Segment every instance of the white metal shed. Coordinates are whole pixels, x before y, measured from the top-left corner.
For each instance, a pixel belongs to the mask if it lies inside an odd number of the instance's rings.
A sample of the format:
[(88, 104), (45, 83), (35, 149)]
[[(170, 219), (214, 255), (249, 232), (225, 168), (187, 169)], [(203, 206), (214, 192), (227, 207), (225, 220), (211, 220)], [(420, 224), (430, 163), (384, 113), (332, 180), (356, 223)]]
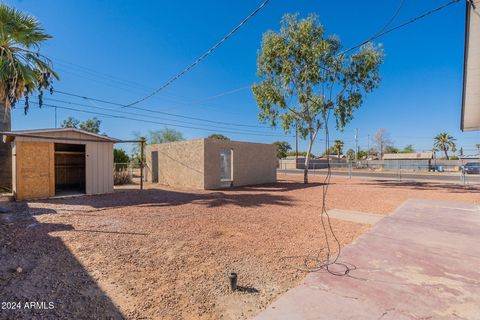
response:
[(16, 198), (20, 200), (77, 194), (101, 194), (113, 192), (113, 144), (121, 141), (104, 135), (93, 133), (73, 128), (56, 129), (24, 130), (2, 133), (4, 142), (13, 143), (12, 176), (13, 191)]

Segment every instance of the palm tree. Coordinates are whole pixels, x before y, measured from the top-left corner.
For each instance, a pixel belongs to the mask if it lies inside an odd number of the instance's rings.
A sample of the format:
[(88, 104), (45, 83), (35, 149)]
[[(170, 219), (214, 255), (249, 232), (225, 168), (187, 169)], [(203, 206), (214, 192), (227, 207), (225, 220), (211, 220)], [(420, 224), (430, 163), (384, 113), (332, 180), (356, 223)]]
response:
[(340, 154), (341, 154), (343, 150), (344, 142), (340, 140), (336, 140), (335, 139), (333, 148), (336, 153), (338, 158), (340, 158)]
[[(57, 74), (51, 69), (51, 61), (39, 52), (40, 44), (51, 37), (40, 27), (40, 23), (33, 17), (10, 7), (4, 4), (0, 4), (0, 132), (11, 131), (11, 110), (20, 98), (24, 98), (25, 102), (24, 110), (27, 114), (29, 107), (29, 97), (38, 90), (38, 105), (42, 106), (43, 89), (52, 89), (51, 84), (52, 78), (58, 79)], [(11, 188), (11, 148), (9, 144), (0, 143), (0, 187)]]
[(455, 142), (453, 141), (457, 140), (454, 138), (446, 132), (445, 132), (438, 134), (434, 139), (434, 148), (444, 152), (447, 160), (449, 159), (448, 152), (450, 150), (455, 150), (456, 148)]

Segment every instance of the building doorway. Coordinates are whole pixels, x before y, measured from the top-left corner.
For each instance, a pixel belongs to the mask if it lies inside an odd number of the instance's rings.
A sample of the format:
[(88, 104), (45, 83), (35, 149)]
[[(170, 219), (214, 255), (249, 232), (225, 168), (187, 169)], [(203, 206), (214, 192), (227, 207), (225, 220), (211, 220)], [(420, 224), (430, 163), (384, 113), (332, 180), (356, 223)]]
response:
[(55, 195), (59, 196), (81, 194), (86, 194), (86, 165), (85, 144), (71, 144), (55, 143)]
[(159, 166), (158, 155), (158, 151), (153, 151), (151, 152), (152, 170), (152, 183), (158, 183), (159, 181)]
[(233, 180), (232, 159), (233, 151), (230, 149), (224, 149), (220, 151), (220, 173), (221, 187), (233, 187)]

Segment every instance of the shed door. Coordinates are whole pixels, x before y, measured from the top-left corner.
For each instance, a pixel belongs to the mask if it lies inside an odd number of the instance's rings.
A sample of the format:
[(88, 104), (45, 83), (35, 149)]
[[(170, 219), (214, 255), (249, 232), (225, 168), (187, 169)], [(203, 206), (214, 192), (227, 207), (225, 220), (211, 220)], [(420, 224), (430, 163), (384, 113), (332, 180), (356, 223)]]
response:
[(152, 183), (158, 183), (159, 181), (159, 174), (158, 155), (158, 151), (152, 151), (151, 155), (152, 163)]
[(17, 200), (38, 198), (54, 196), (54, 147), (53, 143), (37, 142), (25, 142), (16, 142), (16, 172), (15, 185)]

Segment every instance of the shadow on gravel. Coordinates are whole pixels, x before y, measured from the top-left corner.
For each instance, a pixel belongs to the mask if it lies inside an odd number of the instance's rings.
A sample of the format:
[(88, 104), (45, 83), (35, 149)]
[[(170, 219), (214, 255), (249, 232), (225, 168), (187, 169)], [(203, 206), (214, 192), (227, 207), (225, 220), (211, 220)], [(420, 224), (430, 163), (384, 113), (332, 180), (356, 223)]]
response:
[[(15, 212), (9, 217), (0, 217), (0, 302), (12, 303), (4, 306), (0, 312), (2, 319), (123, 319), (124, 317), (110, 299), (102, 290), (88, 272), (64, 244), (62, 240), (50, 234), (54, 232), (73, 230), (72, 225), (39, 223), (25, 211)], [(12, 311), (13, 306), (18, 308)], [(26, 302), (30, 308), (25, 307)]]
[[(85, 196), (70, 198), (62, 198), (31, 201), (29, 203), (32, 207), (30, 211), (33, 215), (52, 213), (56, 212), (51, 209), (41, 207), (50, 204), (56, 205), (56, 211), (75, 211), (76, 213), (131, 206), (162, 207), (177, 206), (191, 203), (203, 205), (207, 207), (219, 207), (229, 205), (241, 207), (257, 207), (273, 205), (288, 206), (292, 206), (293, 202), (292, 198), (278, 193), (303, 188), (308, 188), (322, 185), (318, 183), (313, 183), (306, 185), (302, 183), (279, 183), (257, 187), (250, 187), (234, 188), (226, 190), (220, 190), (199, 192), (191, 191), (180, 191), (156, 189), (136, 190), (123, 191), (111, 194), (92, 196)], [(62, 204), (66, 206), (59, 208), (57, 207)], [(39, 207), (35, 206), (37, 203)]]
[[(304, 182), (280, 181), (279, 182), (270, 184), (259, 185), (253, 186), (238, 187), (225, 190), (246, 191), (269, 192), (285, 192), (304, 189), (322, 186), (324, 185), (324, 183), (314, 182), (310, 182), (307, 184), (302, 183)], [(330, 183), (331, 186), (335, 183)]]
[(259, 290), (253, 287), (249, 287), (237, 286), (237, 289), (236, 290), (240, 292), (247, 293), (259, 293)]
[(388, 188), (397, 187), (405, 188), (405, 187), (417, 190), (441, 190), (450, 192), (455, 193), (480, 193), (480, 185), (476, 186), (468, 185), (454, 184), (446, 183), (424, 182), (403, 181), (379, 180), (371, 180), (368, 182), (364, 182), (360, 185), (366, 185), (370, 186), (375, 185)]

